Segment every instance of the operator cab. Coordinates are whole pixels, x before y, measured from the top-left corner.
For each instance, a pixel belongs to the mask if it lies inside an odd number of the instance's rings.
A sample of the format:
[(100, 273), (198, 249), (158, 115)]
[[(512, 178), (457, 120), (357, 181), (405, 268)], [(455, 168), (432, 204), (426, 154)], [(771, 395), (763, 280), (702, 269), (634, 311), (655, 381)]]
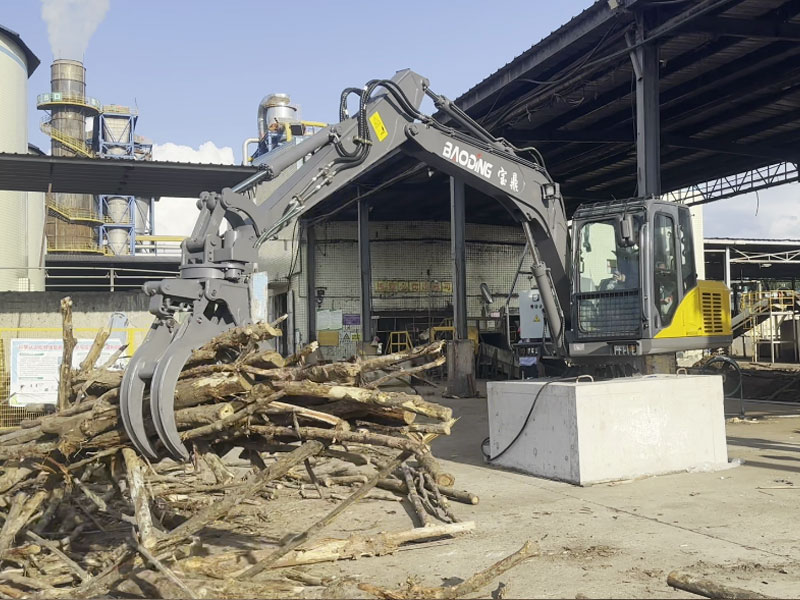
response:
[(719, 282), (698, 282), (695, 268), (694, 245), (690, 211), (686, 206), (652, 199), (637, 199), (579, 206), (573, 217), (572, 236), (574, 242), (571, 329), (568, 339), (570, 357), (593, 356), (634, 356), (722, 346), (730, 343), (730, 315), (728, 290)]

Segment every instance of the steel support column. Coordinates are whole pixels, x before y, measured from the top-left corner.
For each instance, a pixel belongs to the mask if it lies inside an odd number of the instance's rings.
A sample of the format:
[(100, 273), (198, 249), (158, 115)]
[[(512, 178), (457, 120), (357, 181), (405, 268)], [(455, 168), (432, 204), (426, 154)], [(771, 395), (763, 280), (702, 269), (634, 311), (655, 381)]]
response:
[(316, 249), (316, 239), (314, 227), (307, 222), (303, 222), (303, 229), (305, 230), (306, 246), (305, 266), (306, 276), (305, 274), (307, 293), (307, 323), (308, 339), (304, 341), (307, 343), (316, 339), (316, 312), (317, 308), (316, 299), (316, 279), (315, 275), (316, 267), (315, 253)]
[(361, 318), (362, 342), (369, 343), (372, 339), (372, 301), (371, 258), (370, 247), (369, 208), (367, 199), (358, 202), (358, 239), (360, 274), (361, 292)]
[(636, 138), (637, 160), (637, 195), (641, 197), (657, 196), (661, 195), (660, 125), (659, 92), (659, 49), (657, 41), (641, 44), (646, 39), (648, 20), (648, 13), (643, 10), (636, 13), (636, 33), (634, 37), (635, 43), (631, 55), (636, 81)]
[(725, 249), (724, 266), (724, 283), (729, 289), (731, 285), (731, 268), (730, 247), (726, 245)]
[(462, 179), (451, 177), (450, 182), (451, 208), (451, 254), (453, 265), (452, 273), (453, 281), (453, 322), (455, 330), (455, 338), (461, 340), (468, 340), (467, 329), (466, 273), (465, 230), (465, 187)]

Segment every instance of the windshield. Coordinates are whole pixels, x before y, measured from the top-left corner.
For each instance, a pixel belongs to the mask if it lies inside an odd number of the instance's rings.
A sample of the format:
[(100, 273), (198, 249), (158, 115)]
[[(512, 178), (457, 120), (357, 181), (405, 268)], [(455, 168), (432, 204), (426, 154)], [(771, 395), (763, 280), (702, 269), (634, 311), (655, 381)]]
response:
[(579, 236), (579, 289), (580, 293), (601, 291), (634, 290), (639, 287), (639, 235), (642, 219), (638, 215), (633, 218), (632, 238), (637, 241), (634, 245), (625, 247), (618, 244), (617, 227), (616, 221), (612, 220), (586, 223), (582, 225)]

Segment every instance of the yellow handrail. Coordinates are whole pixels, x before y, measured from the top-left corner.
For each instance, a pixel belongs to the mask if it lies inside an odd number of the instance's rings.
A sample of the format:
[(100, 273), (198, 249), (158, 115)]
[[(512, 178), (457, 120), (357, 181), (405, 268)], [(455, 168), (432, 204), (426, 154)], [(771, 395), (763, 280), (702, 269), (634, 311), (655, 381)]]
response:
[(171, 235), (136, 235), (136, 240), (142, 242), (170, 242), (179, 243), (183, 241), (186, 237), (185, 236)]
[(78, 209), (61, 206), (48, 199), (46, 203), (47, 208), (60, 215), (70, 221), (88, 221), (98, 223), (103, 223), (103, 220), (97, 212), (87, 209)]
[(99, 113), (102, 107), (99, 101), (95, 98), (84, 96), (70, 95), (56, 92), (52, 93), (40, 94), (37, 98), (37, 108), (41, 109), (48, 106), (57, 105), (62, 106), (66, 105), (71, 106), (79, 106), (90, 110)]
[(77, 153), (90, 158), (94, 158), (95, 154), (93, 150), (83, 141), (67, 135), (53, 127), (49, 121), (40, 123), (41, 131), (55, 140), (71, 149)]

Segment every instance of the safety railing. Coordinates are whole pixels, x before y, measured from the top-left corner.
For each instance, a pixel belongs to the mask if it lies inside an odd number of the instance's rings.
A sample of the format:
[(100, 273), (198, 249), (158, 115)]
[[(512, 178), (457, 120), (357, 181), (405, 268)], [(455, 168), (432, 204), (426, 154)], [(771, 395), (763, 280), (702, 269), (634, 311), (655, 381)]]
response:
[(70, 207), (68, 207), (58, 204), (53, 197), (48, 194), (46, 200), (46, 205), (47, 209), (55, 213), (69, 221), (78, 222), (88, 222), (100, 224), (105, 221), (96, 210)]
[[(797, 344), (796, 335), (797, 328), (796, 315), (800, 309), (800, 295), (795, 290), (763, 290), (743, 293), (740, 298), (741, 312), (735, 320), (739, 330), (752, 341), (752, 360), (758, 363), (763, 345), (768, 346), (769, 362), (774, 363), (781, 354), (781, 350), (786, 347), (792, 347), (794, 360), (798, 360), (800, 351)], [(783, 338), (782, 331), (787, 320), (792, 323), (792, 329), (795, 333), (788, 339)]]
[(103, 105), (101, 108), (101, 112), (104, 114), (115, 114), (134, 115), (138, 115), (138, 110), (127, 106), (115, 105)]
[(37, 97), (37, 108), (44, 110), (53, 106), (77, 106), (86, 109), (91, 112), (99, 113), (104, 108), (96, 98), (86, 96), (65, 94), (60, 92), (41, 93)]
[(795, 310), (798, 306), (798, 292), (791, 290), (762, 290), (742, 293), (740, 297), (740, 306), (743, 312), (746, 311), (753, 313), (776, 312), (789, 312)]
[(95, 157), (95, 153), (85, 141), (68, 135), (52, 126), (50, 116), (44, 118), (40, 124), (41, 131), (53, 139), (66, 146), (78, 154), (87, 157), (91, 158)]

